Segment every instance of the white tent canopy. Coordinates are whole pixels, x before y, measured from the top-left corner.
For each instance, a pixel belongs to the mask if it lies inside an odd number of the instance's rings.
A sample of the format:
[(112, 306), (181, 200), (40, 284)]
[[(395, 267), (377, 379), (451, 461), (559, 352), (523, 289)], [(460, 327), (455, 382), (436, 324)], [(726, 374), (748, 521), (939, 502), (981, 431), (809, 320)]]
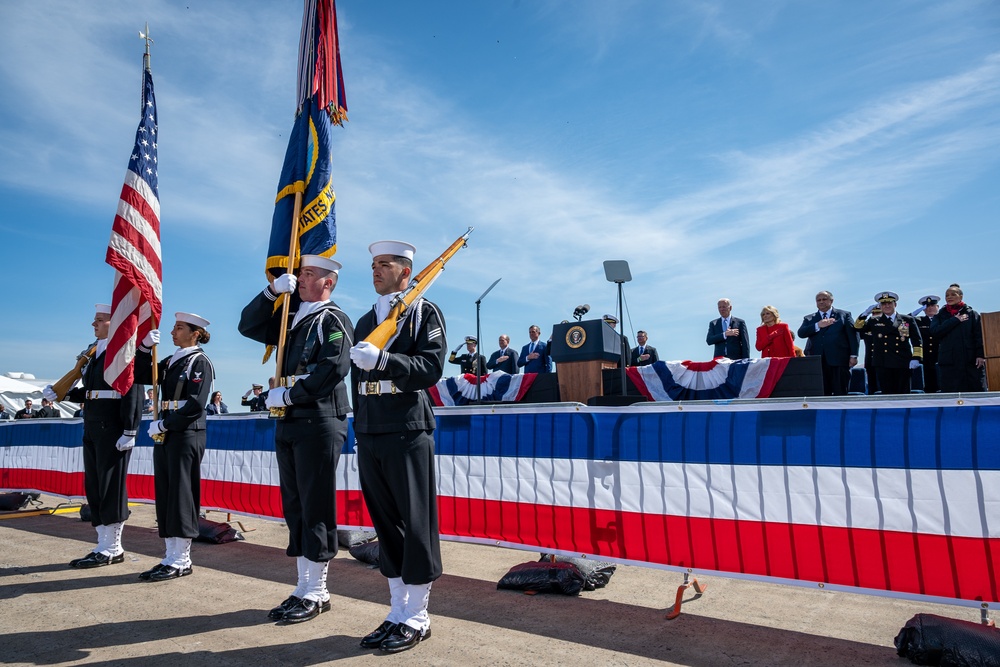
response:
[[(37, 385), (10, 375), (25, 376), (19, 373), (9, 373), (0, 375), (0, 400), (6, 407), (12, 418), (16, 412), (22, 409), (26, 399), (31, 399), (35, 409), (41, 408), (42, 388)], [(78, 407), (75, 403), (65, 402), (54, 403), (63, 417), (71, 417)], [(28, 376), (33, 380), (33, 376)]]

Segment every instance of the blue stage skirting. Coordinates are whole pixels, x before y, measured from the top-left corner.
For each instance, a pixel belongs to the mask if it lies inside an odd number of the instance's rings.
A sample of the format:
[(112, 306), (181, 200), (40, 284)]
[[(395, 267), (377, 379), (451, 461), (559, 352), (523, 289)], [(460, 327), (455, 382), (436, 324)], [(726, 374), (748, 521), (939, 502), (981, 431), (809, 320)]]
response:
[[(979, 605), (1000, 600), (1000, 396), (980, 395), (871, 399), (772, 399), (728, 402), (646, 403), (624, 408), (585, 407), (573, 404), (439, 408), (436, 438), (440, 528), (445, 538), (647, 565), (887, 595)], [(203, 465), (203, 506), (265, 517), (282, 516), (273, 443), (274, 422), (261, 415), (209, 417), (208, 448)], [(83, 494), (80, 420), (40, 420), (0, 424), (0, 487), (78, 497)], [(337, 474), (338, 512), (342, 528), (370, 526), (360, 491), (353, 433), (342, 453)], [(153, 501), (152, 444), (142, 431), (130, 465), (129, 494), (133, 500)]]

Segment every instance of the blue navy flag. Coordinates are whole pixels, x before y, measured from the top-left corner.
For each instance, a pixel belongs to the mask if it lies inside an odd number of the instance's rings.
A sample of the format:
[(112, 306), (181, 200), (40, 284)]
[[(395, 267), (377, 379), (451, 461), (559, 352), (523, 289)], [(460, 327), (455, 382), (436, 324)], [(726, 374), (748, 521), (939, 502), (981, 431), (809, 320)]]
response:
[[(297, 100), (297, 115), (287, 149), (278, 188), (273, 216), (266, 269), (270, 277), (298, 267), (298, 256), (306, 254), (329, 256), (336, 254), (335, 196), (332, 185), (332, 124), (342, 125), (347, 115), (334, 0), (305, 0), (299, 48)], [(301, 211), (298, 223), (298, 248), (289, 268), (289, 255), (296, 197), (301, 194)]]
[(281, 275), (288, 266), (288, 254), (296, 193), (302, 193), (302, 207), (299, 220), (299, 255), (314, 254), (330, 257), (336, 253), (335, 195), (332, 184), (332, 124), (328, 110), (317, 105), (315, 98), (310, 98), (296, 119), (288, 145), (280, 178), (273, 216), (266, 269), (270, 275)]

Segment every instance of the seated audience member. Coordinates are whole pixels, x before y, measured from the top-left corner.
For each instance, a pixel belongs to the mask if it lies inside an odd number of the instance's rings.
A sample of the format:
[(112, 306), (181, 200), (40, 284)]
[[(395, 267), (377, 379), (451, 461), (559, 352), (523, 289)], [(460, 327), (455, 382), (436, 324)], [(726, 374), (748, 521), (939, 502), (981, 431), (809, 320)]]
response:
[(524, 369), (524, 373), (551, 373), (551, 359), (548, 353), (548, 347), (546, 343), (539, 340), (540, 334), (540, 329), (536, 324), (529, 327), (529, 336), (530, 342), (523, 347), (517, 362), (518, 366)]
[(519, 372), (518, 361), (518, 353), (513, 349), (509, 347), (510, 338), (505, 334), (499, 335), (499, 342), (500, 348), (492, 354), (486, 365), (487, 370), (500, 371), (510, 374), (516, 374)]
[(12, 420), (10, 413), (6, 410), (6, 406), (0, 403), (0, 420)]
[(143, 414), (153, 414), (153, 389), (151, 388), (146, 391), (146, 397), (143, 402)]
[(659, 358), (655, 347), (647, 345), (648, 338), (647, 332), (643, 330), (639, 330), (636, 335), (637, 346), (631, 350), (630, 363), (631, 366), (643, 366), (652, 364), (659, 360)]
[(227, 414), (229, 413), (228, 408), (224, 402), (222, 402), (222, 395), (220, 391), (215, 391), (211, 396), (210, 400), (206, 408), (206, 415), (214, 415)]
[(761, 314), (762, 325), (756, 328), (756, 349), (761, 352), (761, 358), (776, 357), (794, 357), (794, 339), (788, 325), (780, 320), (779, 311), (773, 306), (768, 305), (763, 307)]

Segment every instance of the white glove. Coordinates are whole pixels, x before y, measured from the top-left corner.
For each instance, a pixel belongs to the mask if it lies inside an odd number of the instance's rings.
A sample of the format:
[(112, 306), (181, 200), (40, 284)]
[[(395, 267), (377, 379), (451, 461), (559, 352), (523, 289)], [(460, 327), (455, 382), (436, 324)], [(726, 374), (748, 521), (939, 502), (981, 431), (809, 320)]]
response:
[(163, 420), (152, 420), (149, 425), (148, 430), (148, 434), (151, 438), (154, 435), (162, 433), (166, 430), (163, 426)]
[(927, 306), (920, 306), (919, 308), (914, 311), (909, 315), (912, 317), (916, 317), (925, 311), (926, 307)]
[(916, 359), (912, 359), (909, 363), (909, 367), (911, 370), (919, 368), (921, 366), (920, 361)]
[(276, 387), (269, 390), (265, 402), (265, 406), (268, 408), (280, 408), (289, 406), (291, 403), (288, 397), (288, 389), (284, 387)]
[(42, 392), (43, 396), (46, 400), (53, 401), (53, 402), (58, 400), (58, 396), (54, 391), (51, 384), (45, 386)]
[(874, 304), (870, 306), (861, 314), (860, 318), (864, 318), (870, 315), (878, 306), (877, 304)]
[(381, 350), (376, 346), (363, 340), (350, 349), (350, 355), (352, 362), (362, 370), (370, 370), (374, 369), (378, 361)]
[(297, 279), (292, 273), (284, 273), (273, 280), (273, 290), (278, 294), (287, 293), (291, 293), (295, 291), (297, 284)]
[(118, 440), (116, 444), (117, 450), (123, 452), (130, 449), (134, 447), (135, 443), (136, 435), (127, 436), (129, 435), (122, 435)]
[(142, 341), (142, 346), (150, 350), (154, 345), (158, 345), (160, 341), (160, 331), (157, 329), (151, 329), (145, 336)]

